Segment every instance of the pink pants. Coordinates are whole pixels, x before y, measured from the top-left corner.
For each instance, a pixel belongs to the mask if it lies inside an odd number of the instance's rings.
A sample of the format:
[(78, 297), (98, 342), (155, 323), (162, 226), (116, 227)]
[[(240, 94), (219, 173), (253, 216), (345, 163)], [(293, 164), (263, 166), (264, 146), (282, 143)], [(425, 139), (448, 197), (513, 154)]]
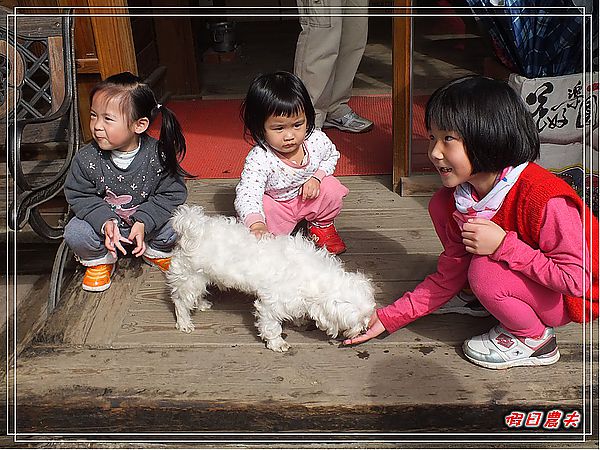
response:
[[(544, 331), (546, 326), (555, 327), (565, 325), (571, 321), (567, 313), (566, 304), (562, 295), (537, 283), (518, 272), (509, 269), (505, 263), (492, 260), (487, 256), (473, 255), (468, 271), (468, 279), (470, 287), (481, 303), (500, 323), (507, 330), (517, 336), (524, 337), (539, 337)], [(436, 226), (436, 230), (445, 230), (445, 224), (447, 220), (454, 220), (445, 213), (446, 207), (441, 204), (432, 215), (433, 221), (440, 221), (441, 227)], [(445, 232), (437, 235), (445, 246), (449, 240)]]
[(565, 325), (571, 321), (568, 315), (563, 295), (531, 280), (520, 273), (511, 270), (503, 263), (491, 260), (488, 256), (474, 255), (470, 264), (468, 277), (471, 288), (481, 303), (493, 316), (497, 318), (504, 328), (517, 336), (526, 337), (538, 337), (543, 333), (546, 326), (555, 327)]
[(348, 193), (348, 189), (344, 186), (333, 176), (327, 176), (323, 178), (320, 187), (320, 192), (317, 198), (304, 201), (301, 195), (287, 201), (277, 201), (267, 195), (263, 195), (263, 205), (266, 218), (266, 224), (269, 232), (275, 235), (289, 234), (300, 221), (304, 219), (310, 222), (314, 222), (318, 224), (327, 224), (332, 222), (339, 213), (342, 207), (343, 199)]

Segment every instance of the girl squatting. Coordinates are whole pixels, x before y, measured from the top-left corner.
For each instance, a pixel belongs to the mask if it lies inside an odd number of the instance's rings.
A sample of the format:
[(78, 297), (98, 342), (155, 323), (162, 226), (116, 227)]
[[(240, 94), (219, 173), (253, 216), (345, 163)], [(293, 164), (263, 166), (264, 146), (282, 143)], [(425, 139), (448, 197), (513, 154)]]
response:
[[(487, 333), (466, 340), (462, 348), (467, 360), (484, 367), (498, 369), (521, 366), (554, 364), (560, 356), (554, 329), (573, 321), (590, 320), (598, 316), (598, 254), (592, 251), (592, 278), (588, 272), (589, 251), (590, 233), (595, 234), (591, 241), (598, 243), (598, 222), (569, 184), (532, 162), (539, 157), (539, 137), (530, 113), (516, 93), (504, 82), (476, 76), (457, 80), (437, 90), (429, 100), (426, 110), (426, 126), (430, 133), (429, 158), (439, 173), (443, 186), (430, 200), (429, 213), (444, 249), (439, 258), (437, 271), (389, 306), (378, 309), (372, 316), (369, 330), (358, 338), (346, 340), (346, 345), (363, 342), (387, 331), (391, 333), (413, 321), (438, 309), (468, 284), (481, 303), (500, 322)], [(584, 243), (582, 219), (583, 209), (592, 221)]]
[[(91, 112), (90, 125), (93, 141), (82, 148), (75, 156), (66, 180), (65, 195), (75, 216), (66, 225), (64, 235), (65, 241), (83, 265), (87, 267), (82, 286), (83, 290), (99, 292), (109, 288), (118, 253), (127, 254), (125, 244), (132, 247), (131, 253), (164, 271), (169, 267), (171, 251), (177, 238), (169, 222), (173, 210), (186, 201), (187, 193), (183, 176), (188, 175), (179, 164), (186, 151), (186, 145), (179, 123), (171, 111), (157, 103), (153, 91), (139, 78), (127, 72), (112, 76), (97, 85), (90, 94)], [(145, 133), (159, 111), (163, 117), (159, 141)]]
[(315, 112), (307, 90), (298, 77), (288, 72), (279, 72), (259, 76), (252, 82), (242, 106), (242, 114), (245, 135), (250, 137), (255, 145), (247, 155), (239, 184), (236, 189), (235, 208), (239, 217), (257, 237), (270, 233), (276, 235), (289, 234), (303, 218), (308, 221), (308, 233), (318, 247), (325, 247), (330, 253), (339, 254), (345, 251), (346, 247), (336, 230), (333, 221), (341, 210), (343, 198), (347, 195), (348, 189), (332, 176), (340, 155), (335, 146), (321, 130), (315, 129)]

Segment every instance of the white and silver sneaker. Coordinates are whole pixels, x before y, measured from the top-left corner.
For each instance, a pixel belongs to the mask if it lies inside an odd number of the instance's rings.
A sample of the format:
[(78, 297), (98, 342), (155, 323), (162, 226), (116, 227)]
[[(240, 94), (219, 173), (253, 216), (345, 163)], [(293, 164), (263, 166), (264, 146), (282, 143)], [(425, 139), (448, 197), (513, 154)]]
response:
[(353, 111), (351, 111), (341, 117), (336, 119), (328, 117), (323, 124), (323, 128), (336, 128), (342, 131), (357, 133), (366, 132), (373, 128), (374, 124), (373, 122), (360, 116)]
[(504, 369), (519, 366), (534, 366), (549, 365), (558, 361), (560, 357), (553, 328), (547, 327), (540, 339), (524, 338), (518, 338), (498, 324), (487, 333), (469, 339), (464, 342), (462, 349), (468, 360), (480, 366), (492, 369)]
[(445, 314), (454, 313), (468, 315), (476, 317), (487, 317), (491, 315), (481, 304), (475, 295), (468, 293), (464, 291), (460, 291), (459, 293), (438, 309), (432, 312), (431, 314)]

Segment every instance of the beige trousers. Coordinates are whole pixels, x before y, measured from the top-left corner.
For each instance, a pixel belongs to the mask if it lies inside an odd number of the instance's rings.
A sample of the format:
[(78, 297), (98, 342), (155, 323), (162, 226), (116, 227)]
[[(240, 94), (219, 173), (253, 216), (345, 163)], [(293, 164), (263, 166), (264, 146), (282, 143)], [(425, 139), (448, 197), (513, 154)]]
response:
[[(316, 126), (320, 128), (327, 117), (338, 118), (352, 110), (347, 104), (350, 97), (354, 78), (366, 47), (368, 28), (368, 17), (344, 17), (324, 16), (330, 12), (334, 14), (366, 14), (368, 10), (368, 0), (297, 0), (300, 16), (301, 31), (299, 35), (295, 54), (294, 71), (304, 83), (310, 95), (316, 110)], [(365, 9), (345, 9), (352, 6), (359, 6)], [(335, 7), (329, 9), (323, 6)]]

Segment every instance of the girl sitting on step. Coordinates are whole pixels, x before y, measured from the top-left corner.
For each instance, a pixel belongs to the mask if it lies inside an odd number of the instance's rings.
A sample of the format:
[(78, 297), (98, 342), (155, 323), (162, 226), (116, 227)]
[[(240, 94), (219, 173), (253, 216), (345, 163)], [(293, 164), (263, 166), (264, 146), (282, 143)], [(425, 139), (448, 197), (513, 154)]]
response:
[(242, 112), (245, 136), (250, 136), (255, 145), (247, 155), (239, 184), (236, 188), (235, 207), (239, 217), (258, 238), (269, 233), (276, 235), (288, 234), (305, 218), (308, 222), (308, 233), (318, 247), (325, 247), (330, 253), (339, 254), (345, 251), (346, 247), (336, 230), (333, 221), (341, 210), (343, 198), (347, 195), (348, 189), (332, 176), (340, 155), (335, 146), (321, 130), (315, 128), (315, 111), (306, 88), (298, 77), (288, 72), (279, 72), (259, 76), (252, 82), (242, 106)]
[[(92, 89), (90, 96), (90, 129), (93, 140), (75, 154), (65, 185), (65, 196), (75, 216), (65, 227), (64, 239), (80, 262), (87, 267), (82, 286), (85, 291), (101, 292), (109, 288), (118, 253), (127, 254), (124, 243), (132, 247), (131, 254), (164, 271), (169, 267), (171, 251), (175, 243), (176, 236), (169, 223), (172, 211), (186, 201), (187, 192), (183, 177), (188, 175), (179, 164), (186, 151), (186, 143), (178, 121), (171, 111), (158, 103), (151, 89), (138, 77), (126, 72), (109, 77)], [(159, 112), (163, 118), (159, 141), (145, 133)]]
[[(428, 155), (440, 175), (443, 186), (430, 200), (429, 211), (437, 234), (445, 248), (439, 259), (437, 271), (391, 305), (378, 309), (371, 318), (370, 327), (364, 335), (346, 340), (345, 344), (361, 343), (386, 331), (393, 332), (444, 305), (468, 283), (481, 304), (499, 321), (489, 332), (466, 340), (462, 347), (467, 360), (486, 368), (501, 369), (516, 366), (547, 365), (555, 363), (560, 357), (554, 329), (573, 321), (589, 320), (598, 316), (598, 252), (593, 250), (591, 265), (589, 259), (589, 242), (598, 243), (598, 221), (569, 184), (532, 162), (539, 157), (539, 137), (532, 116), (520, 98), (506, 83), (479, 76), (457, 79), (437, 90), (427, 104), (425, 118), (430, 140)], [(589, 220), (584, 243), (582, 217)], [(594, 274), (584, 273), (584, 268), (594, 270)]]

